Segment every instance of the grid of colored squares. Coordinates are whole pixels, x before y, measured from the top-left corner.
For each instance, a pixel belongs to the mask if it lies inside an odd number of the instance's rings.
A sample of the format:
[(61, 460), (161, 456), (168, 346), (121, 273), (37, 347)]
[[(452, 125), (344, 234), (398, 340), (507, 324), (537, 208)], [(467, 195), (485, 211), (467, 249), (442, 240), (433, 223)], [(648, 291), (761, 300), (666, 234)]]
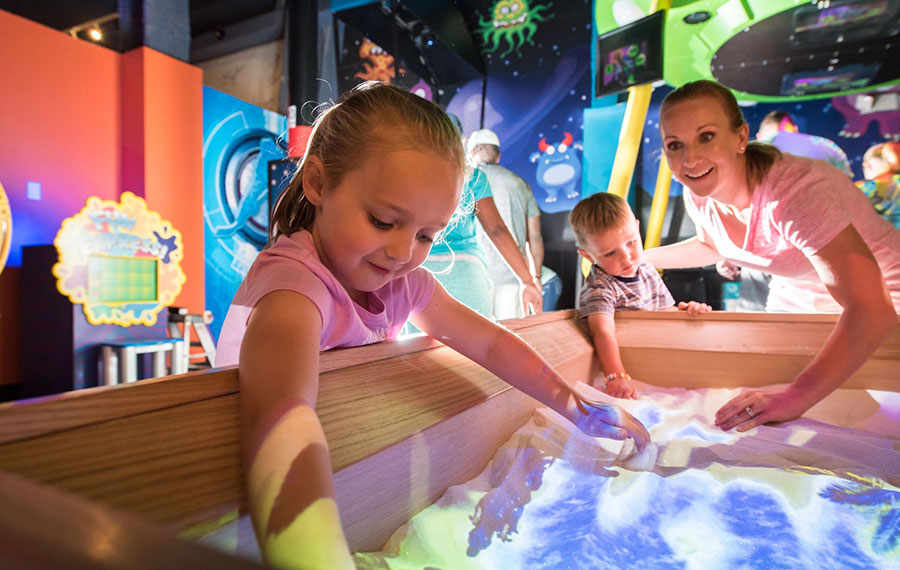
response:
[(120, 257), (93, 255), (88, 258), (88, 298), (90, 303), (115, 304), (126, 303), (155, 302), (158, 298), (158, 258)]

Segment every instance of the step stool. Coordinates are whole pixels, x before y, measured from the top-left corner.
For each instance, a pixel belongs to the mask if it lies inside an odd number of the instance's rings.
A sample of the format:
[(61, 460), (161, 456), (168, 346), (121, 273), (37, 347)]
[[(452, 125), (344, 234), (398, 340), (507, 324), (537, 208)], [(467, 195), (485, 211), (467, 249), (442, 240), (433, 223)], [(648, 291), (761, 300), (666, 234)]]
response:
[[(215, 342), (207, 325), (213, 321), (213, 314), (209, 311), (205, 311), (201, 314), (190, 314), (187, 308), (169, 306), (168, 311), (168, 326), (169, 336), (174, 339), (179, 339), (184, 342), (185, 350), (182, 356), (184, 370), (195, 370), (211, 367), (215, 359), (216, 348)], [(198, 341), (191, 341), (191, 329), (195, 331)], [(202, 352), (191, 352), (190, 347), (202, 347)], [(199, 362), (191, 362), (194, 360), (202, 360)]]
[(131, 341), (115, 341), (102, 344), (100, 348), (102, 365), (101, 380), (103, 385), (110, 385), (134, 382), (138, 380), (138, 372), (137, 355), (149, 353), (153, 355), (153, 377), (166, 376), (169, 372), (166, 362), (166, 352), (171, 352), (171, 374), (179, 374), (187, 372), (183, 357), (187, 349), (183, 340), (179, 339), (166, 338), (153, 340)]

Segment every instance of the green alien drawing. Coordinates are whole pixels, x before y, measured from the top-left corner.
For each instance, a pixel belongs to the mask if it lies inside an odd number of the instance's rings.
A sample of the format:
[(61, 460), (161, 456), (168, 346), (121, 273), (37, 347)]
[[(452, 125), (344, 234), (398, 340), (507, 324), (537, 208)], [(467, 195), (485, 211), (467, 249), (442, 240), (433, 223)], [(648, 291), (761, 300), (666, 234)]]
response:
[(514, 50), (521, 57), (520, 47), (525, 43), (534, 44), (532, 39), (537, 29), (537, 23), (552, 18), (552, 14), (542, 14), (552, 6), (552, 2), (545, 5), (536, 4), (530, 8), (528, 0), (497, 0), (492, 9), (492, 17), (486, 20), (479, 17), (479, 25), (475, 32), (481, 35), (481, 41), (485, 52), (494, 52), (501, 48), (501, 44), (504, 40), (509, 47), (499, 57), (504, 57)]

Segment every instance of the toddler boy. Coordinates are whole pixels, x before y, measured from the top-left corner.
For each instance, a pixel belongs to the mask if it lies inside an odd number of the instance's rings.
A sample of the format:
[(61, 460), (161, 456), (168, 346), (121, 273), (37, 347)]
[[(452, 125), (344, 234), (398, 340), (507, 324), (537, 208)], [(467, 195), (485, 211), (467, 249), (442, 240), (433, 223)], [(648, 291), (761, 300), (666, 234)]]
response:
[(679, 303), (676, 309), (674, 300), (655, 268), (643, 259), (643, 251), (638, 222), (626, 202), (614, 194), (598, 193), (581, 200), (571, 211), (569, 219), (577, 240), (579, 253), (591, 263), (591, 268), (580, 293), (579, 317), (586, 320), (606, 383), (605, 389), (608, 394), (621, 398), (637, 398), (631, 379), (622, 363), (615, 334), (614, 313), (623, 310), (684, 310), (693, 315), (712, 310), (709, 305), (693, 301)]

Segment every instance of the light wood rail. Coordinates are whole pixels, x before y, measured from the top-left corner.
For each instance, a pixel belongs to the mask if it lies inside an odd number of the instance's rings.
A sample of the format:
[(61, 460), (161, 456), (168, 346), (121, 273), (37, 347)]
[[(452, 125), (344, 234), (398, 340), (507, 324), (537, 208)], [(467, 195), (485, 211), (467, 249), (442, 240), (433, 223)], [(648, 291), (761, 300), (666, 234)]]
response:
[[(216, 533), (239, 551), (253, 551), (253, 537), (246, 522), (240, 466), (237, 370), (233, 367), (68, 393), (41, 399), (0, 405), (0, 470), (72, 494), (98, 508), (124, 512), (176, 535), (196, 538)], [(329, 442), (342, 520), (353, 550), (377, 550), (397, 526), (433, 501), (448, 487), (478, 474), (502, 442), (528, 419), (537, 403), (430, 337), (417, 338), (322, 353), (318, 411)], [(753, 386), (787, 381), (812, 358), (836, 322), (834, 315), (775, 315), (714, 313), (693, 317), (676, 312), (618, 313), (617, 333), (626, 367), (635, 378), (653, 384), (691, 388)], [(574, 311), (562, 311), (504, 322), (533, 346), (571, 382), (588, 380), (597, 370), (591, 343), (574, 319)], [(900, 391), (900, 326), (846, 385)]]

